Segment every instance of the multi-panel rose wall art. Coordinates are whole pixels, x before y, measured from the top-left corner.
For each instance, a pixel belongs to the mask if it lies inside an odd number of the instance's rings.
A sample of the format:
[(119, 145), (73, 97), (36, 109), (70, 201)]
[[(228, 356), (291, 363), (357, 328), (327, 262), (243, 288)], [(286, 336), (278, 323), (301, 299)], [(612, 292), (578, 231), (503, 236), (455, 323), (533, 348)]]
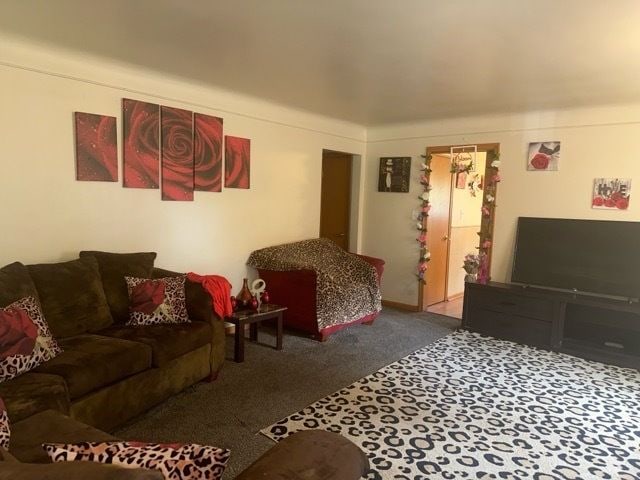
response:
[[(122, 99), (123, 141), (123, 186), (127, 188), (161, 189), (161, 199), (171, 201), (193, 201), (194, 191), (211, 192), (221, 192), (223, 180), (223, 148), (225, 153), (225, 172), (224, 181), (226, 188), (250, 188), (250, 139), (230, 136), (223, 137), (223, 118), (133, 99)], [(76, 112), (75, 117), (76, 141), (76, 180), (93, 181), (118, 181), (116, 117)]]
[(116, 182), (118, 178), (116, 117), (79, 112), (75, 112), (76, 158), (76, 179), (80, 181), (101, 181)]
[(160, 105), (129, 99), (123, 99), (123, 183), (124, 187), (158, 189), (160, 176), (159, 165), (160, 139), (159, 129), (160, 121)]

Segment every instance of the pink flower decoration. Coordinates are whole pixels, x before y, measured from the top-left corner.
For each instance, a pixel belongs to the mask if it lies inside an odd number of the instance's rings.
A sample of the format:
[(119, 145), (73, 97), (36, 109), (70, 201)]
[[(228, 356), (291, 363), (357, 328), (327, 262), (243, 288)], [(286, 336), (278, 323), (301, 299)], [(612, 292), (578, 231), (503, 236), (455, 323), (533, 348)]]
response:
[(491, 247), (492, 243), (490, 240), (485, 240), (482, 245), (482, 248), (487, 249)]
[(422, 207), (422, 212), (425, 213), (429, 213), (429, 212), (431, 208), (430, 204)]
[(491, 213), (489, 209), (485, 206), (482, 207), (482, 212), (483, 216), (488, 217), (489, 217)]
[(496, 183), (500, 182), (501, 180), (501, 179), (500, 175), (496, 173), (492, 178), (493, 182)]
[(426, 234), (421, 234), (417, 239), (418, 242), (422, 243), (426, 243)]

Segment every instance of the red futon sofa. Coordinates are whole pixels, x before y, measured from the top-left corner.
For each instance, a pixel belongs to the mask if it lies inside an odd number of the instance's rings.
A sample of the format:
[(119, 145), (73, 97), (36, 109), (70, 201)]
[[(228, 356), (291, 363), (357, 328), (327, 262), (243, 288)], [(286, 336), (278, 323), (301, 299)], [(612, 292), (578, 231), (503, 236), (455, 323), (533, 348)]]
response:
[[(248, 264), (257, 268), (260, 278), (265, 280), (271, 303), (286, 306), (287, 310), (284, 315), (284, 324), (288, 328), (307, 333), (319, 341), (324, 341), (332, 334), (349, 326), (362, 323), (371, 325), (380, 312), (380, 297), (379, 288), (385, 262), (381, 259), (362, 255), (352, 254), (345, 252), (328, 239), (314, 239), (271, 248), (292, 247), (294, 253), (287, 256), (287, 262), (276, 269), (260, 267), (271, 262), (261, 262), (254, 254), (262, 251), (253, 252)], [(340, 315), (340, 302), (345, 302), (357, 297), (356, 290), (362, 293), (362, 289), (368, 289), (359, 279), (359, 275), (348, 269), (344, 272), (343, 265), (349, 264), (352, 259), (361, 264), (363, 270), (369, 269), (374, 277), (373, 308), (354, 310), (365, 313), (354, 317), (352, 308), (344, 315)], [(329, 303), (338, 303), (338, 311), (332, 316), (331, 325), (322, 324), (319, 320), (319, 274), (325, 274), (327, 269), (323, 263), (329, 257), (330, 271), (326, 276), (332, 279), (342, 276), (350, 280), (347, 284), (334, 285), (329, 281), (330, 287), (338, 291), (323, 295), (329, 298)], [(304, 262), (288, 261), (296, 256), (296, 248), (301, 245), (308, 255), (299, 255), (306, 258)], [(355, 294), (349, 294), (352, 288)], [(283, 252), (290, 253), (286, 248)]]

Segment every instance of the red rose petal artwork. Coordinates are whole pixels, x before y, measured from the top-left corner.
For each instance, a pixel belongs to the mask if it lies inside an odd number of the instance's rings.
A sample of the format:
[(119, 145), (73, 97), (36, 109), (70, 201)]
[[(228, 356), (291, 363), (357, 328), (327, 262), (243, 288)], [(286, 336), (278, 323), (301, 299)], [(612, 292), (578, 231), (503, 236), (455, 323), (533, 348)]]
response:
[(250, 139), (231, 136), (225, 136), (225, 187), (230, 188), (250, 189)]
[(162, 166), (162, 200), (192, 201), (194, 197), (194, 169), (193, 146), (193, 113), (183, 109), (161, 106), (161, 130), (162, 146), (161, 150)]
[(194, 115), (194, 188), (198, 191), (220, 192), (222, 189), (222, 142), (223, 118), (196, 113)]
[(627, 210), (629, 206), (631, 187), (631, 179), (615, 178), (596, 178), (594, 182), (592, 198), (592, 208), (596, 209), (617, 210)]
[(101, 181), (116, 182), (118, 178), (116, 117), (79, 112), (75, 112), (76, 150), (76, 179), (80, 181)]
[(560, 147), (560, 142), (556, 141), (551, 142), (538, 142), (529, 144), (527, 170), (534, 171), (556, 171), (559, 169)]
[(159, 188), (159, 167), (160, 133), (159, 129), (160, 115), (159, 105), (130, 99), (123, 99), (123, 183), (124, 187), (135, 188), (155, 189)]

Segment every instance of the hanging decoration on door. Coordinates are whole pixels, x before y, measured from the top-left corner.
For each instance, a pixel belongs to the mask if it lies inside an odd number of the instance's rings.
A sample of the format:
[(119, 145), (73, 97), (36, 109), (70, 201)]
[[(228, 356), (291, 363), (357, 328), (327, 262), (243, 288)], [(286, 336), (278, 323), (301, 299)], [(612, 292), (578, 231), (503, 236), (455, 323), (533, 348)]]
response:
[(485, 178), (483, 202), (481, 209), (482, 214), (481, 221), (481, 227), (478, 233), (479, 237), (479, 267), (477, 279), (477, 283), (485, 283), (490, 280), (489, 273), (489, 268), (493, 243), (492, 239), (495, 216), (497, 185), (501, 180), (499, 172), (500, 162), (499, 153), (494, 150), (487, 151), (487, 163), (485, 173)]
[(416, 226), (419, 232), (417, 239), (420, 250), (420, 255), (416, 274), (420, 282), (424, 282), (428, 263), (430, 259), (430, 253), (427, 246), (427, 219), (430, 209), (429, 195), (432, 188), (430, 184), (431, 164), (431, 154), (423, 155), (424, 161), (421, 165), (420, 183), (423, 188), (422, 194), (418, 197), (421, 203), (420, 211), (417, 218), (417, 222)]

